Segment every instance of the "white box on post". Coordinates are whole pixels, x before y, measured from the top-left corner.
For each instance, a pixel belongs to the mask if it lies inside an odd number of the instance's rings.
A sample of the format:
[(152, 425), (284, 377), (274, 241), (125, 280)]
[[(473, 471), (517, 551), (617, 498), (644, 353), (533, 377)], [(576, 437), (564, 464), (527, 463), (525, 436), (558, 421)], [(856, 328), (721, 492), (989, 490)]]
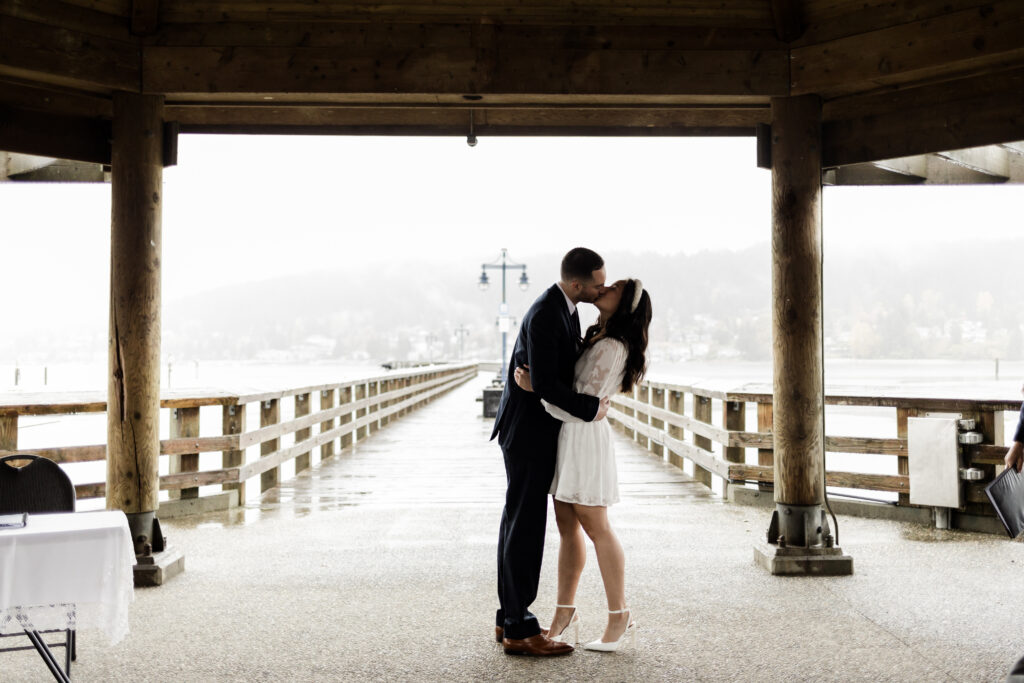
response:
[(910, 484), (909, 502), (915, 505), (948, 508), (959, 508), (962, 504), (962, 492), (959, 469), (958, 420), (954, 418), (908, 418), (908, 460)]

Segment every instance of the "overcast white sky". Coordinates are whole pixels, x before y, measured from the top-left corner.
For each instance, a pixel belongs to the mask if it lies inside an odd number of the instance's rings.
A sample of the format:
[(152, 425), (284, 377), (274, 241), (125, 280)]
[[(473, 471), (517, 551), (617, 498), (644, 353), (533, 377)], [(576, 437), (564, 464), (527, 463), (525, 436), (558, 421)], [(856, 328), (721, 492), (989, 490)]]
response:
[[(505, 246), (516, 260), (528, 261), (535, 253), (560, 253), (580, 243), (608, 252), (623, 250), (674, 253), (746, 247), (769, 240), (770, 173), (755, 167), (754, 139), (574, 139), (484, 138), (472, 149), (460, 138), (409, 138), (182, 136), (178, 166), (165, 170), (163, 268), (164, 301), (229, 284), (359, 262), (415, 260), (442, 268), (466, 266), (472, 277)], [(0, 184), (3, 249), (0, 283), (3, 292), (16, 292), (8, 320), (44, 315), (106, 314), (110, 207), (109, 185)], [(897, 245), (1020, 236), (1024, 211), (1024, 187), (972, 186), (962, 187), (827, 188), (825, 194), (826, 251), (857, 245)], [(428, 280), (430, 266), (420, 265), (417, 279)], [(531, 272), (531, 279), (539, 283), (556, 276)]]

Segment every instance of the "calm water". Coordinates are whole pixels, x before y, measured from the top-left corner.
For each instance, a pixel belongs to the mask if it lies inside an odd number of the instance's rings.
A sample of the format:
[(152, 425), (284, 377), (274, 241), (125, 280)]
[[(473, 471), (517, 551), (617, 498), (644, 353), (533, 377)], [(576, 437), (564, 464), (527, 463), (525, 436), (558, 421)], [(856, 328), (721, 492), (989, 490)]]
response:
[[(1024, 379), (1024, 361), (1001, 361), (997, 380), (994, 361), (874, 361), (826, 360), (826, 384), (831, 392), (855, 388), (875, 393), (915, 396), (1017, 399)], [(162, 385), (176, 390), (193, 388), (226, 390), (286, 388), (345, 380), (380, 372), (380, 367), (370, 363), (361, 365), (330, 363), (289, 364), (228, 362), (186, 363), (163, 366)], [(18, 387), (14, 386), (14, 365), (0, 365), (0, 393), (52, 391), (105, 391), (106, 366), (102, 363), (49, 365), (45, 373), (41, 366), (21, 366)], [(80, 415), (24, 417), (20, 420), (19, 447), (23, 449), (104, 443), (106, 436), (105, 418), (101, 413)], [(731, 362), (693, 362), (670, 365), (653, 363), (649, 374), (652, 379), (735, 389), (749, 384), (771, 386), (771, 366), (767, 363)], [(826, 408), (826, 430), (830, 436), (896, 437), (895, 409), (830, 406)], [(896, 473), (895, 457), (836, 453), (827, 455), (827, 469), (861, 472)], [(64, 466), (75, 483), (102, 481), (105, 477), (104, 463), (78, 463)], [(200, 412), (200, 436), (214, 436), (220, 434), (220, 407), (203, 407)], [(202, 454), (200, 469), (220, 468), (220, 453)], [(1005, 434), (1010, 437), (1016, 424), (1017, 414), (1005, 413)], [(170, 414), (161, 415), (161, 438), (169, 438)], [(291, 401), (282, 402), (281, 420), (294, 418)], [(747, 410), (747, 430), (756, 432), (756, 410)], [(712, 421), (721, 426), (722, 409), (715, 401)], [(854, 492), (879, 499), (894, 500), (894, 495)], [(292, 462), (283, 465), (283, 477), (293, 476)], [(256, 459), (259, 448), (250, 448), (246, 459)], [(756, 464), (756, 451), (748, 450), (747, 461)], [(249, 429), (258, 426), (258, 417), (249, 416)], [(282, 447), (292, 444), (293, 438), (282, 438)], [(250, 495), (257, 495), (258, 486), (248, 486)], [(203, 493), (218, 491), (220, 487), (204, 487)], [(161, 469), (166, 472), (166, 458)]]

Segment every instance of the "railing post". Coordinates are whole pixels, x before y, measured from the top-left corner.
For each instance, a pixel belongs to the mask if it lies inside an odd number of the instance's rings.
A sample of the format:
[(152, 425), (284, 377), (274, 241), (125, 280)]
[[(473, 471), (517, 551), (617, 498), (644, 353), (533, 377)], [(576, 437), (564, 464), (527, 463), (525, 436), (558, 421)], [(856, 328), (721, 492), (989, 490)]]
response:
[[(311, 410), (311, 394), (308, 393), (294, 395), (294, 416), (298, 418), (309, 415)], [(305, 451), (295, 457), (295, 475), (309, 468), (311, 464), (311, 455), (310, 451)], [(295, 442), (299, 443), (310, 438), (313, 430), (309, 427), (296, 430), (295, 435)]]
[[(651, 388), (651, 404), (658, 408), (665, 409), (665, 390), (658, 388)], [(664, 431), (665, 427), (665, 421), (657, 418), (652, 415), (650, 419), (650, 423), (653, 428), (659, 431)], [(665, 448), (660, 444), (656, 443), (652, 443), (650, 447), (653, 453), (655, 453), (659, 458), (664, 459)]]
[[(682, 416), (684, 415), (685, 397), (685, 392), (671, 390), (668, 396), (668, 410), (673, 413)], [(674, 452), (670, 448), (668, 454), (668, 459), (669, 463), (678, 468), (683, 470), (685, 460), (683, 456)], [(670, 436), (681, 441), (685, 440), (685, 431), (681, 428), (671, 424), (668, 431)]]
[[(646, 385), (638, 385), (634, 387), (637, 402), (641, 404), (650, 404), (650, 388)], [(649, 450), (650, 446), (650, 439), (638, 430), (636, 440), (641, 447), (645, 450)], [(637, 410), (637, 421), (642, 424), (649, 425), (650, 419), (649, 413)]]
[[(271, 399), (261, 402), (260, 426), (267, 427), (279, 423), (279, 399)], [(280, 467), (277, 466), (261, 473), (261, 493), (277, 486), (280, 480)], [(261, 458), (279, 450), (280, 437), (262, 442), (261, 447)]]
[[(405, 377), (403, 380), (403, 386), (405, 390), (405, 396), (403, 396), (403, 400), (407, 399), (412, 388), (413, 382), (411, 377)], [(410, 411), (410, 407), (406, 407), (400, 411), (400, 415), (403, 417), (407, 415)]]
[[(170, 439), (199, 437), (199, 407), (185, 407), (171, 409), (170, 430)], [(169, 456), (169, 473), (174, 474), (186, 472), (197, 472), (199, 468), (199, 452)], [(198, 486), (168, 492), (171, 499), (191, 499), (198, 498), (199, 494)]]
[[(240, 434), (244, 433), (246, 425), (246, 407), (243, 403), (236, 405), (226, 405), (222, 407), (222, 434), (227, 435)], [(238, 467), (245, 464), (245, 454), (244, 450), (228, 450), (222, 451), (222, 468)], [(238, 506), (245, 505), (246, 483), (242, 481), (238, 483), (224, 483), (221, 490), (226, 491), (234, 489), (238, 491)]]
[(0, 450), (17, 450), (18, 438), (18, 421), (19, 417), (17, 413), (0, 415)]
[[(977, 416), (979, 429), (982, 433), (983, 443), (1001, 446), (1005, 445), (1003, 411), (986, 410), (979, 412)], [(995, 478), (995, 465), (982, 463), (971, 464), (972, 467), (977, 467), (983, 470), (986, 482)]]
[[(379, 395), (379, 381), (376, 380), (369, 383), (369, 389), (368, 393), (371, 398), (375, 397)], [(378, 430), (380, 426), (380, 421), (378, 416), (377, 419), (372, 419), (369, 424), (369, 433), (372, 434)], [(371, 404), (369, 410), (372, 415), (379, 416), (379, 404)]]
[[(368, 394), (368, 384), (364, 382), (357, 385), (356, 388), (356, 400), (359, 401), (364, 400)], [(356, 433), (356, 437), (358, 441), (364, 440), (367, 436), (367, 428), (365, 424), (357, 428)], [(362, 407), (356, 411), (356, 415), (357, 419), (363, 419), (368, 413), (368, 408)]]
[[(757, 428), (759, 433), (771, 433), (773, 422), (773, 405), (771, 402), (765, 403), (757, 403)], [(773, 449), (758, 449), (758, 465), (770, 467), (774, 467), (774, 453)], [(766, 491), (772, 490), (773, 484), (765, 482), (759, 482), (758, 485), (759, 490)]]
[[(393, 382), (389, 379), (381, 381), (381, 393), (388, 393), (390, 390)], [(385, 426), (390, 422), (390, 418), (386, 416), (382, 416), (379, 422), (381, 427)], [(381, 402), (379, 410), (387, 407), (390, 403), (390, 400)]]
[[(724, 400), (722, 404), (723, 412), (723, 425), (728, 432), (739, 431), (745, 431), (746, 425), (746, 402)], [(727, 462), (740, 463), (745, 463), (745, 448), (724, 444), (723, 449), (723, 457)], [(729, 483), (727, 480), (723, 486), (723, 497), (728, 495)]]
[[(629, 419), (623, 420), (623, 432), (630, 440), (635, 440), (636, 436), (636, 431), (629, 426), (633, 421)], [(630, 407), (623, 407), (621, 411), (626, 418), (631, 418), (636, 419), (636, 410)], [(628, 396), (635, 401), (637, 397), (637, 388), (634, 386), (632, 390)]]
[[(908, 418), (920, 416), (920, 412), (918, 409), (903, 407), (897, 407), (897, 437), (906, 440), (908, 437)], [(909, 465), (908, 456), (897, 456), (897, 472), (901, 475), (909, 475)], [(909, 506), (909, 493), (898, 493), (898, 504), (902, 506)]]
[[(320, 410), (323, 411), (334, 407), (335, 403), (335, 391), (332, 389), (328, 390), (322, 390), (320, 393)], [(334, 440), (332, 440), (320, 445), (320, 461), (322, 462), (334, 456)], [(320, 422), (319, 433), (323, 434), (333, 429), (335, 423), (333, 419)]]
[[(708, 397), (694, 394), (693, 405), (695, 419), (708, 424), (712, 424), (712, 399)], [(694, 463), (694, 478), (701, 483), (710, 488), (712, 487), (712, 472)], [(698, 448), (711, 452), (713, 451), (712, 442), (709, 438), (694, 434), (694, 445)]]
[[(339, 405), (344, 405), (352, 402), (352, 386), (347, 386), (339, 389)], [(341, 436), (340, 441), (340, 447), (343, 449), (351, 445), (353, 441), (353, 434), (350, 432)], [(338, 422), (340, 426), (351, 422), (353, 418), (351, 412), (346, 412), (339, 416)]]

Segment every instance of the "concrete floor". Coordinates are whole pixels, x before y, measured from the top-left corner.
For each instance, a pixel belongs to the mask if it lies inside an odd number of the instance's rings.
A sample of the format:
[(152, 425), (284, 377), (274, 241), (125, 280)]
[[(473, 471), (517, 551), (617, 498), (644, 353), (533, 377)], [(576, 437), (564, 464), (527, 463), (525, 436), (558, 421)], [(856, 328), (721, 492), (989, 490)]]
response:
[[(613, 655), (579, 651), (565, 658), (539, 659), (506, 656), (493, 639), (496, 536), (505, 487), (499, 447), (487, 441), (491, 422), (479, 418), (481, 379), (465, 385), (280, 488), (258, 506), (164, 523), (169, 540), (186, 551), (186, 572), (161, 588), (137, 589), (129, 638), (110, 648), (96, 632), (82, 631), (73, 678), (78, 681), (320, 681), (516, 680), (589, 681), (999, 681), (1024, 649), (1021, 589), (1024, 546), (999, 537), (941, 531), (891, 522), (840, 517), (840, 543), (855, 560), (855, 575), (841, 578), (775, 578), (754, 566), (752, 549), (769, 522), (765, 511), (722, 503), (681, 473), (617, 436), (623, 501), (609, 512), (627, 555), (627, 592), (639, 629), (639, 650)], [(578, 598), (586, 640), (601, 636), (605, 604), (592, 548)], [(0, 681), (52, 681), (35, 652), (0, 654)], [(535, 613), (548, 620), (555, 602), (556, 530), (549, 517), (546, 558)]]

